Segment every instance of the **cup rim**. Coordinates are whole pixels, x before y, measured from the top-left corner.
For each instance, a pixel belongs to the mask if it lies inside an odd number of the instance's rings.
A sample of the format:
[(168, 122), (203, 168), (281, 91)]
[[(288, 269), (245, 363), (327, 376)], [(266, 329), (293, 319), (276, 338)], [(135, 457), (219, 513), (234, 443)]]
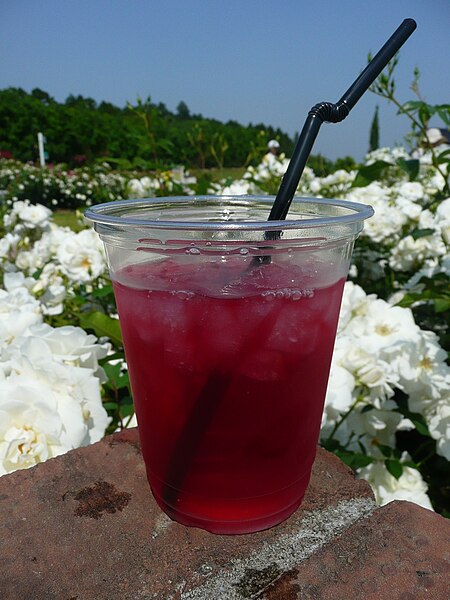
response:
[(292, 229), (341, 225), (361, 222), (374, 214), (373, 206), (346, 200), (310, 197), (294, 197), (291, 205), (296, 206), (302, 204), (307, 205), (336, 206), (352, 211), (348, 214), (340, 215), (318, 215), (311, 218), (302, 218), (298, 219), (250, 221), (246, 220), (237, 221), (227, 220), (204, 221), (186, 220), (169, 220), (120, 216), (114, 216), (117, 212), (128, 207), (136, 208), (161, 205), (161, 209), (166, 204), (176, 205), (196, 202), (256, 202), (266, 204), (269, 209), (276, 197), (265, 195), (197, 195), (193, 196), (154, 197), (113, 201), (96, 205), (86, 210), (84, 215), (87, 220), (95, 224), (120, 227), (135, 226), (141, 228), (176, 230), (240, 230), (244, 231)]

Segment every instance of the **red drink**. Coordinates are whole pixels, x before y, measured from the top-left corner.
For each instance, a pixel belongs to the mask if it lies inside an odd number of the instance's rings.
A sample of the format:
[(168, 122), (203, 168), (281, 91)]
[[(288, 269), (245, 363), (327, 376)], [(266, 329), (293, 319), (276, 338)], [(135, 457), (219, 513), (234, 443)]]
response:
[(241, 260), (191, 263), (192, 257), (127, 266), (114, 275), (114, 285), (147, 473), (154, 496), (165, 512), (183, 524), (201, 527), (216, 533), (244, 533), (268, 528), (284, 520), (299, 506), (308, 483), (315, 455), (344, 281), (343, 277), (334, 282), (330, 274), (318, 281), (318, 271), (311, 268), (273, 263), (244, 271)]

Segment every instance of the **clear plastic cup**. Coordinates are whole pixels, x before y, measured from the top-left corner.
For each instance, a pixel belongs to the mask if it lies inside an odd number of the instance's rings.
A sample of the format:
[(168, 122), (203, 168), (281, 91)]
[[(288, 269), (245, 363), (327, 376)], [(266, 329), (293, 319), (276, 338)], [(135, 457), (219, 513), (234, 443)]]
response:
[(354, 242), (363, 227), (363, 220), (374, 214), (371, 207), (339, 200), (295, 198), (286, 221), (266, 221), (274, 199), (266, 196), (210, 196), (118, 201), (93, 207), (85, 213), (104, 242), (116, 299), (147, 474), (156, 501), (173, 520), (220, 534), (248, 533), (274, 526), (290, 516), (300, 504), (308, 484), (316, 450), (344, 282), (348, 272)]

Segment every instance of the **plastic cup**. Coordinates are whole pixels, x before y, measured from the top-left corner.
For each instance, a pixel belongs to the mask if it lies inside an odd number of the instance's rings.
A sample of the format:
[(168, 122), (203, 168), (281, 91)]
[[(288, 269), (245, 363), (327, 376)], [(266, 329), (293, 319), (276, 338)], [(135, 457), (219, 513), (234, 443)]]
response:
[[(339, 200), (295, 198), (286, 221), (266, 221), (274, 199), (266, 196), (213, 196), (118, 201), (96, 206), (85, 212), (104, 242), (116, 299), (147, 474), (154, 497), (162, 509), (175, 521), (222, 534), (249, 533), (272, 527), (289, 517), (301, 503), (309, 481), (316, 450), (344, 282), (348, 272), (354, 242), (373, 210), (368, 206)], [(281, 232), (268, 240), (268, 232)], [(271, 257), (259, 262), (254, 257)]]

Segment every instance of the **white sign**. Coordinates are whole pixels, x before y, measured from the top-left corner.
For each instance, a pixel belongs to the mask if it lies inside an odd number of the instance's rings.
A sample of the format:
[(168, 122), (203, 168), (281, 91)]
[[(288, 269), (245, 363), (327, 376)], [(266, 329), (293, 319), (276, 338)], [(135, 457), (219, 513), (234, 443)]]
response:
[(38, 138), (39, 156), (41, 168), (45, 166), (45, 160), (44, 143), (46, 142), (46, 138), (40, 131), (37, 135)]

